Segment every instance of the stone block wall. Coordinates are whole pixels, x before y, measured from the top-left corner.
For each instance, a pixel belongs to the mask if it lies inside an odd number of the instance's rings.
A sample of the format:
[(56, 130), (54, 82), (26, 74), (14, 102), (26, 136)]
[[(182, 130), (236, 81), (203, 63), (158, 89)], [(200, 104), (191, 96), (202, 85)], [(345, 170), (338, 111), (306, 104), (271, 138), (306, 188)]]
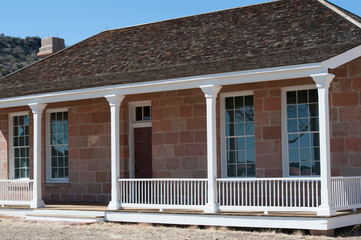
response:
[(330, 90), (330, 119), (331, 123), (330, 127), (331, 131), (331, 155), (332, 175), (355, 176), (361, 175), (361, 59), (357, 59), (330, 71), (332, 73), (336, 76), (331, 85)]
[(166, 178), (176, 178), (180, 177), (189, 178), (199, 178), (206, 177), (207, 164), (206, 157), (206, 111), (205, 98), (201, 89), (184, 90), (156, 93), (152, 101), (152, 114), (153, 173), (153, 177)]

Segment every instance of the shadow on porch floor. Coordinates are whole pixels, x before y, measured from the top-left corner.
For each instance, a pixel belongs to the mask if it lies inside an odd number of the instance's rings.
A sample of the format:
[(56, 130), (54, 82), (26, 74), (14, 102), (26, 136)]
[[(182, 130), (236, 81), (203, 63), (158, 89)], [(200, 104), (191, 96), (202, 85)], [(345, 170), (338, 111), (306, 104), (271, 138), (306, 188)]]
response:
[[(153, 213), (176, 214), (185, 214), (208, 215), (217, 215), (240, 216), (252, 216), (285, 217), (303, 217), (318, 218), (317, 213), (313, 212), (295, 212), (273, 211), (269, 211), (267, 215), (262, 211), (224, 211), (213, 214), (205, 213), (201, 210), (174, 209), (168, 209), (164, 208), (161, 212), (159, 209), (133, 208), (126, 208), (119, 210), (108, 210), (107, 203), (90, 203), (68, 202), (46, 202), (45, 209), (48, 210), (62, 210), (85, 211), (98, 211), (121, 212)], [(343, 211), (337, 212), (337, 215), (332, 217), (346, 216), (348, 215), (359, 214), (361, 213), (361, 209), (357, 209), (357, 211)], [(29, 206), (24, 206), (18, 205), (14, 206), (10, 205), (7, 205), (3, 208), (12, 209), (29, 209)]]

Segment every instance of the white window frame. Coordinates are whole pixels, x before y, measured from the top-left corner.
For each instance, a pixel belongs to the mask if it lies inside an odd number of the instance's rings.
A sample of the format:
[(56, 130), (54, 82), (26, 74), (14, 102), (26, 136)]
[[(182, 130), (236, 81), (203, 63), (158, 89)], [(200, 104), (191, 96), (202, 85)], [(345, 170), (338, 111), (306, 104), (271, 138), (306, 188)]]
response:
[[(52, 178), (51, 175), (51, 156), (50, 131), (51, 124), (50, 123), (50, 114), (56, 112), (68, 112), (68, 108), (57, 108), (55, 109), (47, 109), (46, 112), (46, 145), (46, 182), (49, 183), (67, 183), (69, 182), (69, 178)], [(68, 173), (69, 171), (69, 161), (68, 163)], [(69, 143), (68, 146), (69, 148)]]
[[(29, 115), (29, 121), (30, 119), (29, 111), (21, 111), (23, 112), (19, 112), (9, 113), (9, 137), (9, 179), (29, 180), (30, 178), (30, 161), (29, 164), (29, 178), (15, 178), (14, 169), (14, 151), (13, 140), (14, 136), (13, 129), (13, 117), (16, 116)], [(30, 136), (29, 138), (29, 151), (30, 149)], [(29, 127), (30, 129), (30, 125), (29, 123)]]
[(134, 128), (152, 127), (152, 119), (150, 120), (136, 121), (136, 110), (135, 112), (136, 107), (143, 107), (150, 106), (151, 108), (151, 118), (152, 116), (152, 109), (151, 102), (150, 100), (148, 101), (144, 101), (130, 102), (128, 103), (129, 109), (129, 133), (128, 137), (129, 145), (129, 174), (130, 178), (135, 178), (135, 173), (134, 154)]
[(317, 88), (316, 84), (312, 84), (308, 85), (302, 85), (298, 86), (286, 87), (282, 88), (281, 105), (281, 112), (282, 124), (281, 128), (282, 132), (282, 167), (283, 177), (290, 177), (305, 178), (316, 177), (311, 175), (309, 176), (290, 176), (289, 173), (289, 160), (288, 158), (289, 154), (288, 144), (287, 113), (287, 92), (290, 91), (295, 91), (313, 89), (317, 89)]
[[(254, 100), (254, 91), (236, 91), (238, 92), (221, 93), (220, 96), (220, 138), (221, 144), (220, 142), (221, 150), (221, 177), (224, 178), (234, 178), (232, 177), (228, 177), (227, 174), (227, 155), (226, 146), (225, 125), (225, 98), (229, 97), (233, 97), (244, 96), (252, 95)], [(255, 177), (243, 177), (249, 179)]]

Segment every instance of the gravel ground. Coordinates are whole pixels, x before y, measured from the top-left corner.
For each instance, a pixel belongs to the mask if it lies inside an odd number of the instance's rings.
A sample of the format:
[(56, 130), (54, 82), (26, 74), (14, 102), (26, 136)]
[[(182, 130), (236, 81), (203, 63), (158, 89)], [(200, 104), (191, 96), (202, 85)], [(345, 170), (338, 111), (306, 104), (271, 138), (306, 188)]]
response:
[[(211, 227), (201, 229), (195, 226), (181, 227), (141, 224), (102, 223), (87, 224), (75, 224), (52, 222), (42, 222), (28, 221), (24, 219), (0, 216), (0, 239), (9, 239), (13, 240), (18, 239), (24, 240), (27, 239), (74, 239), (78, 240), (85, 239), (124, 239), (128, 240), (151, 239), (207, 239), (245, 239), (249, 240), (254, 239), (260, 240), (291, 239), (334, 239), (336, 238), (321, 237), (311, 236), (301, 231), (293, 231), (283, 232), (271, 230), (258, 230), (252, 231), (250, 230), (230, 229), (223, 227), (219, 228)], [(344, 229), (335, 233), (340, 236), (335, 239), (361, 239), (361, 235), (360, 226)]]

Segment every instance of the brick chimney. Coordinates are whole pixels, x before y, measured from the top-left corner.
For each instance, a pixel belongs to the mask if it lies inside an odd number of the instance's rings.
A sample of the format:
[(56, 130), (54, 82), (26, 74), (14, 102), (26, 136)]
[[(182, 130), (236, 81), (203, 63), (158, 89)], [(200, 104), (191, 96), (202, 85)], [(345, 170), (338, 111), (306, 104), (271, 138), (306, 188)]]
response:
[(41, 47), (38, 52), (37, 55), (40, 59), (44, 58), (61, 50), (65, 48), (65, 46), (64, 39), (55, 37), (49, 37), (41, 39)]

